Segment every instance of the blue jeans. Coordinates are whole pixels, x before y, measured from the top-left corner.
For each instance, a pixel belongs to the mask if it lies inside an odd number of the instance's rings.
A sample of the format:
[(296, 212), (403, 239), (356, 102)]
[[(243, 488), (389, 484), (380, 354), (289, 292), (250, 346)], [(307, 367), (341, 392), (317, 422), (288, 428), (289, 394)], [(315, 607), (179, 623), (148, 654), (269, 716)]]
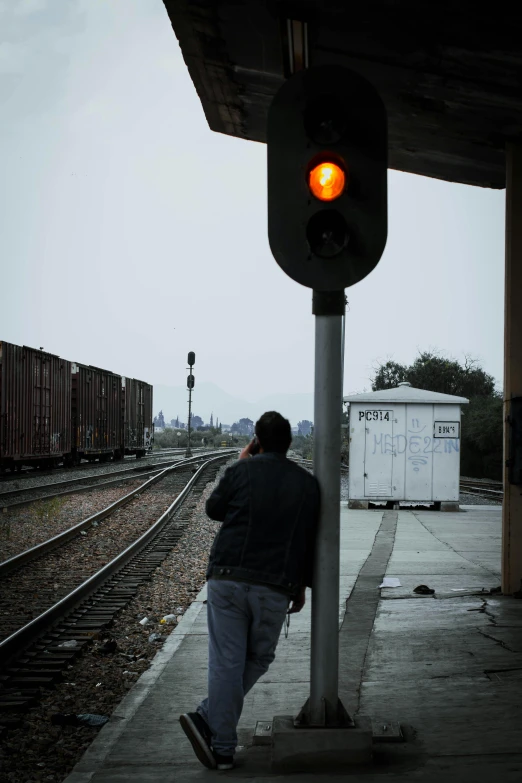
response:
[(258, 680), (268, 669), (275, 657), (275, 652), (281, 630), (289, 604), (289, 597), (266, 586), (226, 580), (210, 579), (208, 583), (207, 598), (207, 615), (209, 639), (208, 695), (197, 708), (197, 712), (207, 721), (213, 736), (213, 748), (218, 754), (228, 756), (234, 755), (237, 743), (237, 727), (243, 706), (244, 697)]

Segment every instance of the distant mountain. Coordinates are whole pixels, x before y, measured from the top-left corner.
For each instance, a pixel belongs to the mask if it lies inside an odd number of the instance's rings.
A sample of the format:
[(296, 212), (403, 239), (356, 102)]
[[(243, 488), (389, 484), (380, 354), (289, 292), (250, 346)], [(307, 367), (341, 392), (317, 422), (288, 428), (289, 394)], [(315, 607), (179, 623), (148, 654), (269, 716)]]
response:
[[(221, 423), (231, 424), (243, 417), (256, 421), (262, 413), (268, 410), (276, 410), (290, 420), (292, 426), (296, 426), (299, 421), (304, 419), (313, 420), (313, 393), (283, 394), (273, 394), (262, 398), (254, 403), (229, 394), (213, 383), (201, 382), (194, 390), (192, 398), (192, 409), (194, 414), (200, 416), (207, 423), (212, 412), (215, 421), (217, 417)], [(167, 424), (178, 415), (182, 421), (186, 422), (188, 410), (188, 390), (182, 386), (154, 385), (154, 416), (162, 409)]]

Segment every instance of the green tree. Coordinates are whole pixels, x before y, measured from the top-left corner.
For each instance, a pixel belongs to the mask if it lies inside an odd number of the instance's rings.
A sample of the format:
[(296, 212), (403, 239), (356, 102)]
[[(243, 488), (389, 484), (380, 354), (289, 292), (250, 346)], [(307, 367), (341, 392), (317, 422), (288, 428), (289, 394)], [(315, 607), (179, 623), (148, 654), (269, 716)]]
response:
[(372, 384), (372, 390), (375, 391), (394, 388), (401, 382), (405, 381), (407, 369), (406, 367), (395, 362), (388, 360), (385, 364), (379, 365), (375, 368), (375, 375)]
[(313, 434), (305, 436), (303, 435), (297, 434), (293, 436), (290, 449), (304, 459), (313, 459)]
[(406, 380), (410, 382), (412, 386), (419, 388), (425, 388), (435, 391), (469, 398), (477, 396), (491, 396), (495, 389), (495, 382), (493, 377), (485, 372), (474, 359), (467, 357), (462, 365), (457, 360), (451, 360), (437, 354), (429, 352), (422, 352), (408, 369)]
[(376, 367), (372, 385), (374, 391), (396, 387), (401, 382), (407, 381), (414, 387), (442, 393), (455, 395), (470, 398), (476, 396), (490, 396), (494, 394), (495, 386), (494, 378), (488, 374), (479, 366), (478, 362), (470, 357), (466, 357), (463, 364), (433, 352), (421, 352), (410, 366), (401, 365), (396, 362), (390, 361)]
[[(157, 449), (177, 447), (186, 448), (188, 441), (188, 434), (186, 430), (167, 429), (162, 432), (155, 433), (154, 444), (154, 448)], [(181, 433), (180, 437), (177, 436), (177, 432)]]
[(467, 474), (462, 469), (463, 475), (471, 475), (477, 477), (486, 477), (501, 480), (503, 464), (503, 397), (499, 392), (494, 392), (488, 396), (475, 396), (470, 399), (470, 404), (465, 408), (463, 417), (462, 460), (463, 468), (467, 468)]
[(311, 435), (313, 427), (313, 422), (309, 420), (303, 420), (298, 422), (298, 434), (304, 436)]

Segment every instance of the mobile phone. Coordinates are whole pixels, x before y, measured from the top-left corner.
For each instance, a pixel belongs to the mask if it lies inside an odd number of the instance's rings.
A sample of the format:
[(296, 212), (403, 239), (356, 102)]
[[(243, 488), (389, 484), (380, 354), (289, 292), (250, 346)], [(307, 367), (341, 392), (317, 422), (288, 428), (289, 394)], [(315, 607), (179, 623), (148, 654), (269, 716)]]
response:
[(254, 436), (251, 447), (250, 448), (250, 454), (253, 456), (259, 453), (260, 445), (259, 441), (257, 437), (258, 436)]

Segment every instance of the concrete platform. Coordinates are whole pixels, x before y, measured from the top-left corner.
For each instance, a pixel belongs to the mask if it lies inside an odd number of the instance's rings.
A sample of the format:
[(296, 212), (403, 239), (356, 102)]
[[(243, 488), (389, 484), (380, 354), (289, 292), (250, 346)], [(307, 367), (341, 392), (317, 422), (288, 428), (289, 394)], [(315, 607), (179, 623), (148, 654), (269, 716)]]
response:
[[(398, 721), (402, 726), (406, 742), (374, 744), (373, 764), (344, 770), (354, 782), (376, 783), (387, 776), (400, 781), (479, 783), (499, 779), (509, 783), (522, 780), (522, 751), (519, 720), (522, 685), (522, 601), (486, 592), (500, 585), (501, 508), (472, 505), (455, 514), (427, 511), (385, 511), (342, 510), (340, 633), (340, 695), (348, 712), (380, 722)], [(309, 694), (310, 602), (300, 614), (292, 616), (289, 639), (281, 638), (275, 663), (247, 697), (239, 729), (240, 745), (236, 770), (215, 773), (200, 766), (178, 723), (179, 713), (193, 709), (206, 690), (207, 633), (203, 590), (145, 673), (121, 703), (65, 783), (173, 783), (207, 780), (221, 774), (239, 781), (267, 782), (276, 778), (326, 783), (333, 774), (274, 775), (271, 771), (269, 745), (252, 745), (256, 721), (272, 721), (274, 716), (296, 714)], [(384, 575), (399, 577), (402, 587), (378, 589)], [(419, 596), (411, 591), (420, 583), (435, 589), (435, 595)]]

